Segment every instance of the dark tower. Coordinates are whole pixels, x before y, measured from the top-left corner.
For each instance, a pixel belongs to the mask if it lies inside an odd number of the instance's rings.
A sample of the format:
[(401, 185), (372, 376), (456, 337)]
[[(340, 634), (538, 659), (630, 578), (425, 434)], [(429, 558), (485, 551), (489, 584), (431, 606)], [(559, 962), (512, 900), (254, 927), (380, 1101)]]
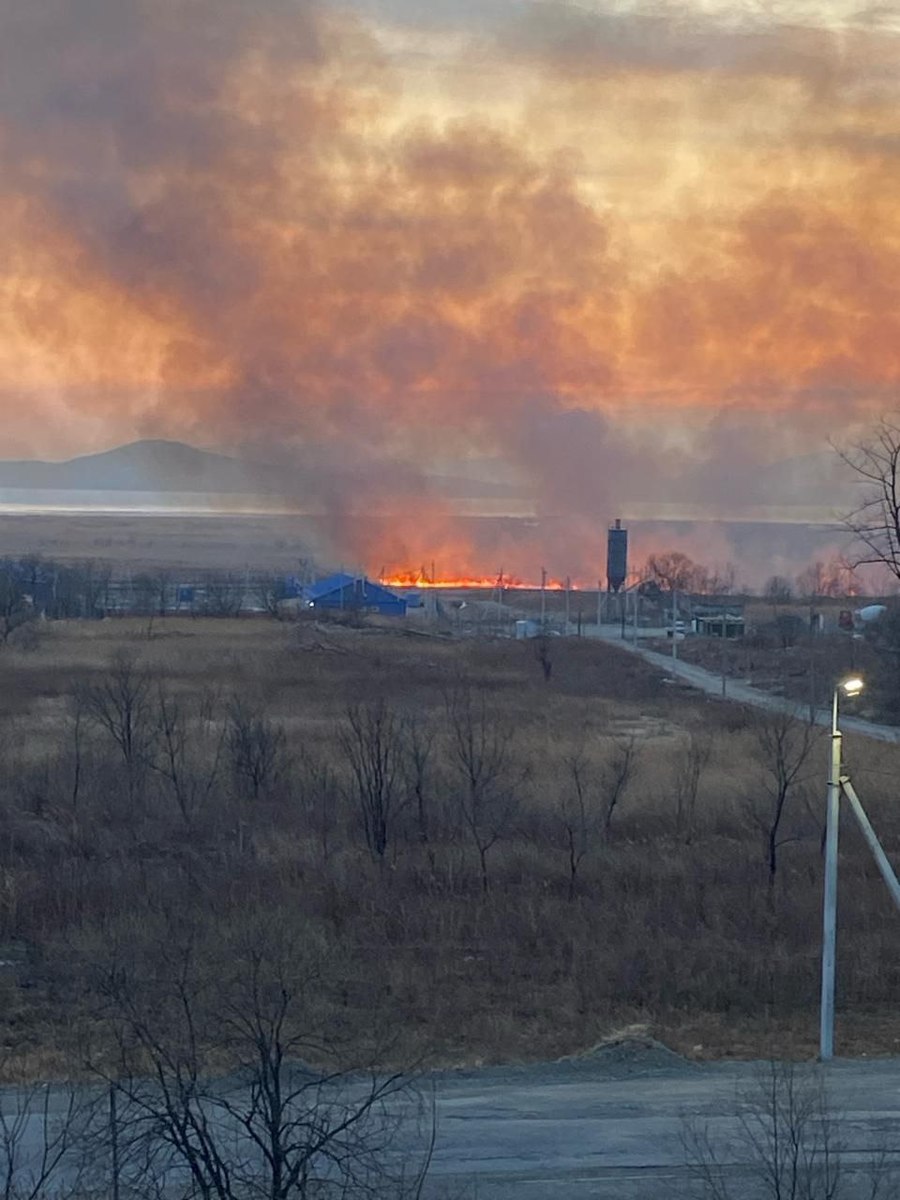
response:
[(627, 571), (628, 534), (626, 529), (621, 528), (621, 519), (616, 519), (614, 524), (608, 531), (607, 566), (607, 580), (608, 590), (617, 593), (626, 581)]

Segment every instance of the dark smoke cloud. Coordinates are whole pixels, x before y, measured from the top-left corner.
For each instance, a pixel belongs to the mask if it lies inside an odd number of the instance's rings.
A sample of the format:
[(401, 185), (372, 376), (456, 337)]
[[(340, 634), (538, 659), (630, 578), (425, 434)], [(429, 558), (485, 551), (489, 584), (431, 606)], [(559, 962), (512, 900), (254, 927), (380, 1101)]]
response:
[[(37, 348), (56, 364), (55, 404), (117, 436), (173, 436), (246, 451), (253, 458), (292, 463), (328, 509), (334, 542), (367, 559), (358, 511), (401, 507), (390, 552), (416, 556), (427, 538), (452, 542), (451, 507), (431, 476), (435, 458), (501, 455), (515, 467), (542, 515), (569, 518), (571, 558), (625, 497), (759, 503), (761, 462), (795, 452), (833, 396), (858, 412), (879, 401), (900, 378), (900, 253), (896, 236), (897, 128), (876, 105), (885, 67), (870, 44), (819, 31), (722, 23), (653, 10), (628, 15), (556, 5), (516, 6), (504, 24), (495, 5), (472, 36), (492, 27), (497, 60), (529, 65), (523, 113), (544, 115), (532, 125), (484, 114), (417, 115), (381, 40), (358, 16), (301, 0), (9, 0), (0, 11), (0, 227), (13, 252), (5, 266), (11, 344)], [(602, 154), (623, 135), (675, 178), (680, 138), (704, 162), (699, 186), (691, 191), (661, 175), (654, 209), (636, 189), (631, 204), (614, 198), (622, 184)], [(800, 82), (802, 102), (766, 154), (743, 129), (770, 111), (772, 86)], [(656, 404), (694, 429), (680, 442), (662, 436), (646, 413)], [(784, 172), (812, 147), (815, 187)], [(593, 131), (589, 142), (567, 143), (567, 116)], [(718, 404), (746, 415), (748, 424), (709, 421)], [(752, 414), (786, 414), (777, 436), (751, 420)], [(613, 103), (636, 78), (641, 99)], [(700, 121), (700, 138), (688, 139), (685, 112)], [(446, 8), (428, 19), (432, 27), (453, 24)], [(845, 98), (855, 82), (866, 113)], [(829, 103), (841, 106), (833, 121), (820, 116)]]

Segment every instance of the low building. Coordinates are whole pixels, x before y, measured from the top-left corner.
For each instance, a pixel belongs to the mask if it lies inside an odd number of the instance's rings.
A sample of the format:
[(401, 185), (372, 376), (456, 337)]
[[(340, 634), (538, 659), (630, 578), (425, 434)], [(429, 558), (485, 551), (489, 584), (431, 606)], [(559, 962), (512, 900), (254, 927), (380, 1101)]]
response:
[(695, 605), (692, 617), (692, 627), (694, 632), (701, 636), (735, 639), (743, 637), (745, 632), (745, 620), (742, 608), (728, 605)]
[(368, 612), (392, 616), (405, 616), (407, 608), (407, 600), (363, 576), (356, 576), (338, 573), (314, 583), (305, 590), (305, 599), (309, 608), (333, 611)]

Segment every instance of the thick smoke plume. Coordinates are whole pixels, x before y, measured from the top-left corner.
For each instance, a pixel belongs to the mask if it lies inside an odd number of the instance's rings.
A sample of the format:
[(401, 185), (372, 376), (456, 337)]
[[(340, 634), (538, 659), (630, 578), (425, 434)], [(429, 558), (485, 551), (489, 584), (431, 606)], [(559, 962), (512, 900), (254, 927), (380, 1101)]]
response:
[[(441, 552), (471, 570), (478, 555), (452, 526), (446, 488), (434, 480), (475, 456), (503, 463), (511, 492), (540, 516), (568, 517), (550, 569), (576, 571), (623, 500), (708, 506), (822, 501), (829, 491), (798, 498), (771, 464), (792, 453), (822, 449), (818, 429), (849, 426), (890, 405), (900, 370), (900, 218), (896, 205), (900, 136), (894, 32), (865, 23), (817, 28), (649, 11), (633, 14), (547, 4), (467, 30), (429, 29), (431, 74), (397, 49), (397, 24), (299, 0), (8, 0), (0, 12), (0, 229), (2, 233), (0, 375), (6, 418), (5, 452), (67, 453), (137, 436), (170, 436), (297, 465), (297, 496), (320, 501), (336, 548), (368, 564), (416, 565)], [(358, 514), (392, 513), (378, 545)]]

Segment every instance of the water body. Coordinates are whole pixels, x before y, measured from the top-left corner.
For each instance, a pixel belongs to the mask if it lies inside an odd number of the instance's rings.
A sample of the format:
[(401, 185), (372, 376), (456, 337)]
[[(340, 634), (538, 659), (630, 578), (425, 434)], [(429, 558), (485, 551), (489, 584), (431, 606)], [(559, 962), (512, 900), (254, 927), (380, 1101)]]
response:
[[(0, 488), (0, 553), (55, 552), (51, 543), (44, 544), (43, 530), (79, 529), (111, 538), (108, 548), (98, 541), (89, 552), (116, 558), (114, 547), (126, 528), (132, 541), (137, 520), (149, 538), (159, 524), (165, 541), (185, 537), (195, 544), (218, 539), (217, 524), (227, 523), (239, 543), (257, 542), (253, 560), (266, 560), (266, 543), (278, 544), (286, 536), (306, 538), (312, 552), (324, 562), (353, 563), (376, 574), (382, 566), (415, 571), (434, 562), (439, 576), (454, 577), (466, 572), (489, 574), (501, 570), (524, 579), (539, 579), (541, 568), (591, 587), (605, 575), (606, 527), (620, 515), (631, 532), (631, 563), (640, 563), (651, 553), (678, 549), (707, 566), (720, 567), (733, 562), (741, 580), (756, 586), (775, 573), (792, 577), (811, 561), (830, 558), (849, 549), (849, 538), (834, 515), (818, 509), (759, 508), (713, 518), (694, 506), (622, 504), (622, 511), (599, 515), (595, 523), (585, 516), (538, 516), (529, 502), (504, 498), (457, 499), (443, 504), (427, 535), (419, 528), (414, 503), (399, 512), (342, 512), (339, 522), (324, 504), (302, 506), (274, 496), (247, 493), (220, 493)], [(215, 565), (232, 565), (224, 548)], [(73, 543), (70, 555), (81, 558), (84, 552)], [(154, 559), (166, 557), (158, 546)]]

